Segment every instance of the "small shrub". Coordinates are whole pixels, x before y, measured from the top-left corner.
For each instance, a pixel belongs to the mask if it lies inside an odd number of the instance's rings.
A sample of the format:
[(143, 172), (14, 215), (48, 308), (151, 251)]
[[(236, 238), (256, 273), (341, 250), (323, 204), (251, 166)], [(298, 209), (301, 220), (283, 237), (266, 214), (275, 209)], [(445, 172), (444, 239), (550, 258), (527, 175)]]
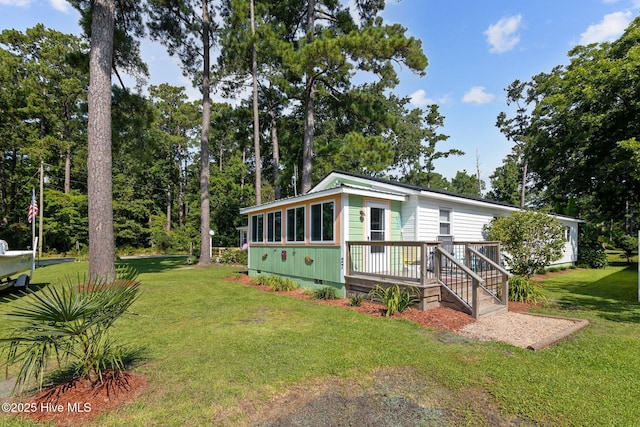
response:
[(349, 299), (348, 305), (350, 306), (357, 307), (361, 306), (363, 299), (362, 295), (358, 294), (354, 295)]
[(515, 302), (536, 303), (544, 299), (544, 298), (535, 283), (523, 276), (513, 276), (509, 281), (509, 300)]
[(298, 283), (291, 279), (278, 276), (257, 275), (256, 280), (256, 284), (263, 286), (268, 286), (274, 291), (290, 291), (299, 287)]
[(329, 286), (325, 286), (319, 289), (315, 289), (313, 292), (313, 298), (316, 299), (328, 300), (337, 299), (337, 292), (336, 288)]
[(239, 250), (241, 249), (237, 249), (227, 248), (222, 254), (218, 261), (223, 264), (240, 264), (244, 265), (247, 264), (248, 258), (247, 251)]
[(3, 329), (8, 333), (0, 341), (0, 353), (6, 356), (6, 365), (21, 364), (13, 390), (21, 391), (32, 379), (38, 388), (42, 389), (48, 363), (56, 361), (61, 369), (69, 361), (76, 375), (90, 380), (92, 384), (102, 383), (102, 372), (107, 369), (120, 370), (124, 368), (123, 347), (116, 342), (111, 334), (111, 326), (126, 313), (139, 296), (140, 285), (137, 281), (137, 270), (126, 266), (117, 266), (116, 280), (112, 282), (84, 277), (76, 280), (68, 279), (67, 283), (60, 286), (48, 286), (37, 292), (26, 295), (7, 317), (13, 323)]
[(386, 316), (388, 317), (398, 312), (403, 312), (408, 307), (418, 301), (416, 288), (410, 286), (409, 289), (402, 290), (398, 284), (386, 288), (378, 284), (370, 293), (370, 297), (373, 299), (378, 298), (386, 308)]
[(618, 238), (616, 242), (617, 246), (623, 251), (620, 255), (621, 258), (626, 258), (628, 264), (631, 262), (631, 258), (638, 253), (638, 240), (636, 237), (625, 235)]
[(582, 267), (599, 269), (604, 268), (608, 265), (607, 255), (602, 245), (597, 242), (587, 242), (579, 245), (578, 254), (578, 259), (577, 264)]

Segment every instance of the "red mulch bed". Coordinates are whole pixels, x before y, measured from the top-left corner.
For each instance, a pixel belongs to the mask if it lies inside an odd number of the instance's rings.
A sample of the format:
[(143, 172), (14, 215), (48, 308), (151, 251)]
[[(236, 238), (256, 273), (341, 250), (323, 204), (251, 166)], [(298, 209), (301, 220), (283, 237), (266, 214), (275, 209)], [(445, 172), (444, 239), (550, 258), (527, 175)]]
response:
[(100, 413), (114, 408), (124, 403), (133, 401), (144, 389), (147, 383), (144, 377), (127, 372), (107, 371), (103, 373), (103, 384), (94, 387), (87, 379), (76, 378), (71, 381), (43, 391), (28, 401), (28, 408), (35, 408), (34, 412), (23, 414), (39, 422), (53, 422), (58, 426), (76, 426), (84, 424), (97, 417)]
[[(412, 321), (424, 327), (430, 327), (440, 329), (453, 331), (461, 328), (470, 323), (475, 321), (472, 317), (459, 311), (448, 308), (436, 308), (425, 311), (410, 307), (403, 312), (394, 314), (393, 317)], [(352, 310), (365, 314), (380, 317), (385, 316), (386, 310), (383, 305), (365, 300), (357, 307), (353, 307), (348, 305), (349, 300), (345, 298), (333, 300), (314, 300), (320, 304), (330, 305)], [(242, 283), (267, 292), (272, 292), (269, 287), (257, 285), (248, 275), (244, 274), (239, 276), (226, 277), (226, 280)], [(312, 298), (304, 293), (304, 289), (297, 289), (292, 291), (277, 293), (301, 299), (311, 300)]]
[[(431, 309), (424, 311), (412, 307), (407, 309), (403, 312), (394, 314), (393, 317), (413, 321), (423, 327), (429, 327), (444, 330), (455, 331), (463, 327), (468, 324), (475, 322), (475, 319), (469, 315), (453, 309), (444, 307)], [(356, 311), (365, 314), (380, 317), (384, 316), (386, 311), (383, 305), (364, 300), (359, 307), (353, 307), (348, 305), (348, 299), (327, 300), (315, 300), (317, 303), (336, 306)], [(242, 283), (267, 292), (272, 292), (269, 287), (257, 285), (254, 280), (245, 274), (238, 276), (227, 277), (226, 280)], [(530, 304), (523, 303), (509, 302), (509, 311), (525, 312), (532, 308)], [(311, 300), (312, 298), (304, 293), (304, 289), (297, 289), (292, 291), (277, 293), (301, 299)]]

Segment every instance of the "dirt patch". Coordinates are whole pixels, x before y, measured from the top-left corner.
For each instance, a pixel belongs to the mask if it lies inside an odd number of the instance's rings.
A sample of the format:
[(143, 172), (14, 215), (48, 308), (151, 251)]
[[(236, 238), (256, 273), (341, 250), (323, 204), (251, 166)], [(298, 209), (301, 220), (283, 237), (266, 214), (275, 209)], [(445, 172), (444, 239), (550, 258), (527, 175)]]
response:
[(75, 426), (84, 424), (92, 420), (105, 411), (113, 409), (125, 403), (135, 400), (145, 388), (147, 383), (144, 377), (128, 372), (107, 371), (103, 373), (103, 384), (93, 388), (88, 380), (76, 378), (68, 382), (43, 391), (26, 401), (17, 401), (16, 411), (20, 412), (20, 416), (30, 418), (40, 422), (52, 422), (57, 426)]
[(267, 401), (245, 400), (231, 413), (221, 414), (213, 423), (217, 425), (227, 424), (230, 419), (243, 419), (242, 425), (261, 427), (308, 426), (444, 426), (464, 424), (470, 418), (482, 425), (522, 425), (520, 420), (504, 417), (489, 394), (475, 390), (464, 390), (464, 396), (459, 396), (428, 381), (413, 368), (378, 369), (370, 375), (354, 379), (332, 378), (291, 387), (283, 393), (277, 394)]

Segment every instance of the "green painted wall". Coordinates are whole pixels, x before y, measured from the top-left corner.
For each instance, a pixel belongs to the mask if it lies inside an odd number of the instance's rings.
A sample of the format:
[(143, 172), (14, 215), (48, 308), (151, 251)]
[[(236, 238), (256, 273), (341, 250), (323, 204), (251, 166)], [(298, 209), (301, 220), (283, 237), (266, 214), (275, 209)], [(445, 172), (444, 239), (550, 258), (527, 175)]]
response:
[(349, 234), (346, 239), (348, 241), (360, 241), (365, 240), (364, 232), (365, 226), (365, 222), (361, 219), (360, 212), (363, 208), (363, 197), (356, 195), (349, 195), (349, 206), (347, 207), (348, 211)]
[[(251, 260), (249, 274), (253, 276), (260, 274), (273, 274), (293, 278), (305, 288), (314, 288), (328, 285), (336, 287), (339, 291), (344, 292), (344, 287), (340, 282), (341, 264), (340, 247), (332, 246), (287, 246), (283, 245), (273, 246), (256, 246), (249, 246), (249, 255)], [(282, 251), (286, 251), (286, 260), (282, 256)], [(312, 261), (307, 263), (306, 257)]]
[(371, 184), (368, 184), (363, 182), (359, 180), (346, 178), (347, 177), (339, 177), (341, 178), (336, 178), (330, 182), (328, 184), (325, 188), (331, 188), (335, 187), (337, 182), (341, 184), (347, 184), (356, 185), (362, 187), (371, 187)]
[(401, 213), (402, 205), (400, 201), (391, 201), (390, 230), (390, 237), (392, 241), (402, 241), (402, 228)]

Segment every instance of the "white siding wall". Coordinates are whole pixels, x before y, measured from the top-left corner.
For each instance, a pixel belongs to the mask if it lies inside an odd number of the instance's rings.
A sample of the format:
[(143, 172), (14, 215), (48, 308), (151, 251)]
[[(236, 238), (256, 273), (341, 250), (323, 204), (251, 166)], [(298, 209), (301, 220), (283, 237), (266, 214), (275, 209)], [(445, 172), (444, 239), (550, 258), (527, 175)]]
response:
[[(402, 213), (403, 223), (403, 240), (437, 241), (439, 234), (439, 209), (450, 209), (451, 232), (455, 241), (484, 241), (483, 229), (494, 217), (508, 215), (510, 210), (498, 206), (492, 207), (470, 206), (460, 203), (445, 201), (431, 200), (424, 198), (416, 199), (414, 195), (404, 204)], [(573, 262), (577, 262), (577, 245), (578, 223), (573, 221), (560, 219), (562, 225), (570, 228), (570, 240), (565, 243), (564, 256), (556, 262), (557, 264)]]
[(417, 207), (418, 205), (417, 196), (410, 196), (407, 201), (402, 204), (401, 213), (402, 241), (412, 241), (416, 240)]
[(418, 210), (418, 216), (417, 227), (418, 225), (416, 240), (423, 241), (428, 241), (432, 242), (437, 240), (439, 225), (439, 206), (423, 199), (419, 201)]
[(559, 260), (554, 263), (558, 264), (573, 262), (577, 262), (578, 249), (577, 247), (578, 243), (578, 225), (572, 222), (560, 219), (559, 218), (559, 222), (565, 227), (569, 227), (569, 241), (565, 242), (564, 253), (563, 257)]
[(439, 213), (440, 209), (446, 209), (450, 210), (451, 233), (456, 241), (479, 241), (484, 240), (482, 232), (484, 225), (489, 223), (493, 217), (499, 213), (499, 210), (487, 209), (476, 207), (471, 207), (455, 203), (442, 203), (421, 199), (417, 211), (419, 216), (417, 221), (418, 227), (416, 236), (416, 240), (425, 241), (436, 241), (439, 235)]

